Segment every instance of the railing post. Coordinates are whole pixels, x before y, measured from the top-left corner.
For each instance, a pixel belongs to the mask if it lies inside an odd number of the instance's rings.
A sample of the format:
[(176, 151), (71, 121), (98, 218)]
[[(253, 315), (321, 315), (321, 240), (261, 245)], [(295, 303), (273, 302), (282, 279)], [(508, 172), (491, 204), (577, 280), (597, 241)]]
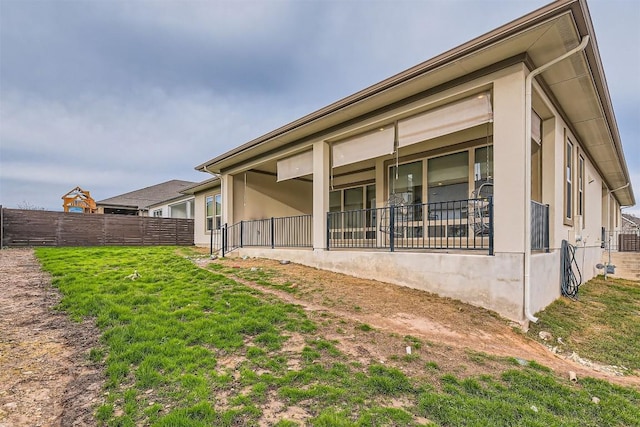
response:
[(493, 197), (489, 196), (488, 200), (489, 216), (489, 255), (494, 255), (494, 226), (493, 203)]
[(243, 227), (244, 222), (242, 219), (240, 222), (240, 233), (239, 240), (240, 240), (239, 244), (240, 248), (243, 248)]
[(550, 235), (549, 214), (549, 203), (544, 206), (546, 207), (545, 212), (545, 219), (544, 236), (545, 252), (548, 253), (550, 252)]
[(222, 234), (222, 239), (221, 250), (223, 259), (227, 250), (227, 223), (225, 223), (221, 230)]
[(326, 215), (327, 215), (326, 228), (326, 249), (329, 250), (330, 248), (330, 238), (331, 220), (331, 216), (330, 212), (327, 212)]
[(395, 211), (394, 206), (389, 206), (390, 212), (389, 216), (390, 222), (390, 251), (394, 253), (395, 237)]
[(274, 217), (271, 217), (270, 222), (271, 243), (271, 248), (274, 249), (275, 247), (275, 230)]

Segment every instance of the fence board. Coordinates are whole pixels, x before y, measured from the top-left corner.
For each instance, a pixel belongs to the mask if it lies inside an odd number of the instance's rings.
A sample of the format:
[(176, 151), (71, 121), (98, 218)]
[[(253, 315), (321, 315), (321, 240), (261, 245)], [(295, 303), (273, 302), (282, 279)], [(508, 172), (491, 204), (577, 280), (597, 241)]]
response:
[(112, 215), (85, 214), (1, 208), (2, 246), (12, 247), (21, 246), (99, 246), (122, 245), (175, 245), (188, 246), (194, 244), (194, 221), (190, 219), (160, 218)]

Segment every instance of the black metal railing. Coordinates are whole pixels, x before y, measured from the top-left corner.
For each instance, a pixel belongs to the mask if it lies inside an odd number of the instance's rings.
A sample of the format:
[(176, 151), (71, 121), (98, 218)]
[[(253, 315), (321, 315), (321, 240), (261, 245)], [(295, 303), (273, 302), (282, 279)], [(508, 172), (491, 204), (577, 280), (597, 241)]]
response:
[(256, 220), (244, 220), (232, 225), (224, 224), (221, 230), (222, 239), (221, 252), (223, 256), (236, 249), (244, 247), (269, 247), (273, 248), (292, 247), (312, 247), (312, 215), (300, 215), (287, 217), (274, 217)]
[(327, 248), (370, 248), (391, 250), (448, 249), (468, 249), (487, 250), (493, 256), (493, 199), (483, 198), (409, 205), (392, 206), (383, 208), (333, 212), (327, 213)]
[(541, 250), (549, 253), (549, 204), (542, 204), (535, 201), (531, 201), (531, 250)]

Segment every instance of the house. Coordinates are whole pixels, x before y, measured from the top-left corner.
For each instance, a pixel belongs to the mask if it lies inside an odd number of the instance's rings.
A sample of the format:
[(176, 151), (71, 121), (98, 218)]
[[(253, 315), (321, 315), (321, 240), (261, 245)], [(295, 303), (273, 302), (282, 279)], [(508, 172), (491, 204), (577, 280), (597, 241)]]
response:
[[(188, 186), (181, 190), (182, 194), (192, 197), (193, 201), (194, 223), (194, 244), (200, 246), (209, 246), (213, 244), (216, 248), (220, 247), (221, 243), (222, 211), (222, 206), (220, 186), (220, 178), (217, 176)], [(210, 230), (214, 230), (213, 234)]]
[(640, 235), (640, 218), (634, 215), (630, 214), (622, 214), (622, 225), (621, 232), (623, 233)]
[(245, 255), (290, 260), (311, 266), (429, 291), (491, 309), (510, 319), (526, 322), (560, 295), (562, 241), (576, 246), (584, 281), (599, 273), (595, 266), (601, 260), (603, 231), (621, 228), (621, 206), (634, 205), (635, 200), (589, 12), (585, 0), (559, 0), (473, 40), (202, 163), (195, 169), (220, 176), (195, 193), (196, 229), (221, 236), (221, 249)]
[(176, 180), (171, 180), (166, 182), (158, 184), (102, 200), (96, 202), (98, 213), (109, 214), (131, 215), (173, 218), (193, 218), (193, 196), (184, 194), (180, 191), (196, 183), (190, 181)]

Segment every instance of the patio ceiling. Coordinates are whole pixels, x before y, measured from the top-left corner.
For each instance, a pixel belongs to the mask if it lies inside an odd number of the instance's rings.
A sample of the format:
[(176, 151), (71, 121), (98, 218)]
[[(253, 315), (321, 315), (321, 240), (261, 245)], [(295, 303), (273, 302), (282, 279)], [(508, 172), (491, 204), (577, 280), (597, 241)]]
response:
[[(590, 42), (584, 52), (577, 54), (545, 71), (537, 78), (543, 88), (560, 106), (567, 122), (582, 143), (584, 148), (611, 190), (626, 185), (630, 180), (590, 18), (585, 0), (561, 0), (546, 6), (469, 42), (271, 132), (196, 167), (197, 170), (219, 173), (245, 162), (254, 162), (262, 158), (275, 156), (275, 152), (285, 146), (295, 150), (298, 145), (309, 144), (311, 140), (329, 134), (350, 121), (359, 119), (419, 93), (468, 75), (489, 70), (497, 63), (525, 55), (534, 66), (540, 66), (577, 46), (585, 35), (590, 35)], [(631, 186), (614, 194), (622, 205), (634, 205), (635, 199)]]

